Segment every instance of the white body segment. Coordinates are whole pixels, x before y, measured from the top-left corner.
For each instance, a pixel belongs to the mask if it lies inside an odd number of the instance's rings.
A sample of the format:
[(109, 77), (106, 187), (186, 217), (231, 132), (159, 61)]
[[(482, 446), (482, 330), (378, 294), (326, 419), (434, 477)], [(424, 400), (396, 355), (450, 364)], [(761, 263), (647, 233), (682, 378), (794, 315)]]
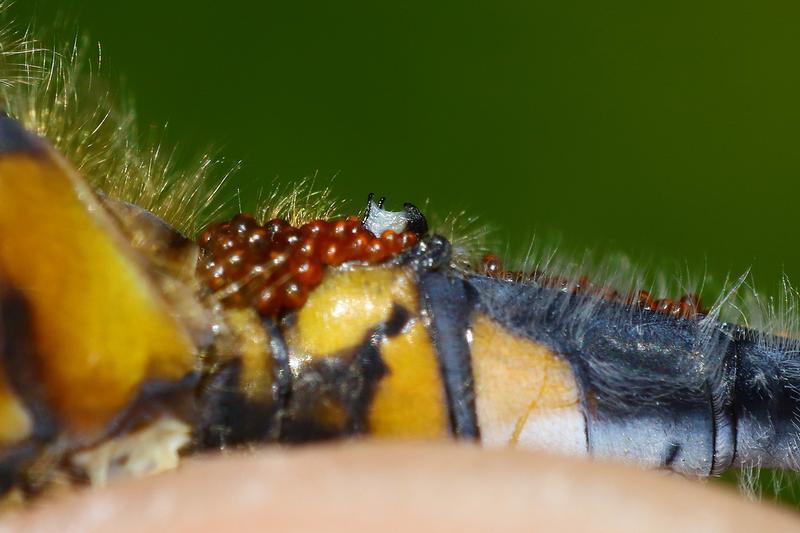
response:
[(552, 451), (578, 456), (587, 456), (586, 423), (581, 410), (577, 384), (568, 362), (541, 344), (515, 336), (487, 317), (479, 316), (474, 321), (467, 337), (471, 347), (476, 396), (476, 407), (482, 443), (486, 445)]

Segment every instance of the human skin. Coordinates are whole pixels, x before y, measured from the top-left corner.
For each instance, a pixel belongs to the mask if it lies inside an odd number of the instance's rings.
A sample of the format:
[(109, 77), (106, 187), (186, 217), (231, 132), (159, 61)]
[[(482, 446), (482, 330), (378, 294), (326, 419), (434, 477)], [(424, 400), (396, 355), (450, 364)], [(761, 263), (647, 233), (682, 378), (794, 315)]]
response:
[(257, 451), (189, 460), (177, 471), (57, 497), (13, 517), (0, 526), (0, 531), (82, 532), (113, 531), (356, 531), (412, 530), (417, 531), (727, 531), (800, 530), (800, 516), (773, 504), (749, 502), (730, 488), (627, 467), (535, 453), (506, 450), (488, 450), (469, 445), (412, 443), (373, 443), (365, 442), (290, 448), (265, 448)]

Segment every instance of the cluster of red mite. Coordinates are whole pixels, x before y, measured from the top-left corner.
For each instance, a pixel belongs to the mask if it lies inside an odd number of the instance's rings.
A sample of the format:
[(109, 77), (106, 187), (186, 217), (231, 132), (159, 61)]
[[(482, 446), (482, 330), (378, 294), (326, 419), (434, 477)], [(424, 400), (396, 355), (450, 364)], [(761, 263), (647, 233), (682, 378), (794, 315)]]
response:
[[(201, 278), (211, 290), (222, 296), (224, 304), (235, 306), (251, 306), (264, 316), (275, 316), (285, 311), (302, 307), (312, 290), (321, 283), (325, 267), (356, 261), (372, 264), (380, 263), (415, 245), (419, 237), (409, 230), (398, 234), (389, 229), (377, 237), (364, 228), (358, 216), (331, 220), (314, 220), (297, 228), (278, 218), (261, 225), (249, 214), (237, 214), (230, 221), (214, 224), (202, 233), (199, 244), (203, 253), (198, 269)], [(645, 290), (624, 296), (610, 288), (593, 284), (585, 277), (572, 280), (535, 271), (531, 273), (504, 270), (501, 261), (493, 254), (486, 254), (479, 268), (480, 272), (491, 277), (520, 282), (531, 282), (574, 294), (584, 294), (679, 318), (689, 318), (707, 313), (697, 295), (685, 295), (677, 301), (670, 299), (655, 299)]]
[(235, 306), (252, 306), (263, 316), (275, 316), (284, 311), (300, 308), (306, 301), (310, 291), (321, 283), (325, 266), (336, 266), (353, 260), (373, 264), (380, 263), (417, 243), (417, 235), (409, 230), (398, 234), (390, 229), (377, 237), (364, 228), (359, 217), (353, 216), (343, 219), (312, 221), (295, 228), (282, 219), (274, 219), (260, 226), (251, 215), (237, 214), (232, 220), (212, 225), (203, 232), (199, 240), (202, 256), (198, 269), (201, 277), (210, 289), (221, 295), (225, 304)]
[(643, 290), (624, 296), (609, 287), (595, 285), (587, 278), (583, 276), (575, 280), (549, 275), (539, 271), (529, 273), (504, 270), (500, 260), (495, 254), (488, 254), (484, 256), (479, 271), (485, 275), (509, 281), (524, 282), (534, 282), (541, 286), (553, 288), (574, 294), (584, 294), (650, 311), (668, 315), (678, 318), (690, 318), (708, 313), (697, 294), (688, 294), (681, 297), (677, 302), (672, 299), (653, 299), (648, 291)]

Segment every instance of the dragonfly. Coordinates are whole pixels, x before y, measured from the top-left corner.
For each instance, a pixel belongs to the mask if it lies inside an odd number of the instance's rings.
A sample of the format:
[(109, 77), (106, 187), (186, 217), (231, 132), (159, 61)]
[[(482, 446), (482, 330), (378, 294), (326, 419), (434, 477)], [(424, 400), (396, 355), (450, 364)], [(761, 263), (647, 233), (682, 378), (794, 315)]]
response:
[(692, 476), (716, 476), (740, 466), (798, 470), (798, 341), (779, 332), (762, 331), (722, 320), (719, 315), (732, 290), (707, 309), (694, 295), (658, 299), (641, 290), (545, 269), (510, 271), (492, 254), (476, 260), (468, 246), (430, 224), (424, 211), (409, 202), (396, 211), (370, 193), (363, 211), (336, 218), (325, 194), (297, 193), (271, 199), (258, 211), (207, 224), (197, 212), (213, 202), (219, 186), (206, 183), (210, 159), (175, 179), (169, 159), (121, 134), (131, 121), (85, 82), (85, 61), (79, 47), (52, 53), (27, 36), (3, 32), (0, 134), (0, 378), (0, 489), (9, 498), (31, 498), (60, 483), (95, 484), (172, 469), (189, 454), (261, 444), (310, 442), (351, 437), (456, 440), (617, 460)]

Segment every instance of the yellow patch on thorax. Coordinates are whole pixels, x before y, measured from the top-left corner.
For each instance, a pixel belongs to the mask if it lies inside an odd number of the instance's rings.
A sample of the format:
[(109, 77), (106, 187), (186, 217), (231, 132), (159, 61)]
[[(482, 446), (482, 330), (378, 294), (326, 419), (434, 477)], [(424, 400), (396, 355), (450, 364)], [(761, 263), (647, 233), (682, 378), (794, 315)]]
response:
[(0, 269), (8, 283), (23, 294), (32, 316), (37, 367), (50, 404), (66, 428), (76, 431), (101, 431), (134, 397), (140, 385), (147, 379), (178, 380), (194, 367), (194, 347), (184, 331), (172, 316), (121, 235), (85, 183), (56, 153), (49, 152), (38, 156), (17, 155), (0, 157)]

